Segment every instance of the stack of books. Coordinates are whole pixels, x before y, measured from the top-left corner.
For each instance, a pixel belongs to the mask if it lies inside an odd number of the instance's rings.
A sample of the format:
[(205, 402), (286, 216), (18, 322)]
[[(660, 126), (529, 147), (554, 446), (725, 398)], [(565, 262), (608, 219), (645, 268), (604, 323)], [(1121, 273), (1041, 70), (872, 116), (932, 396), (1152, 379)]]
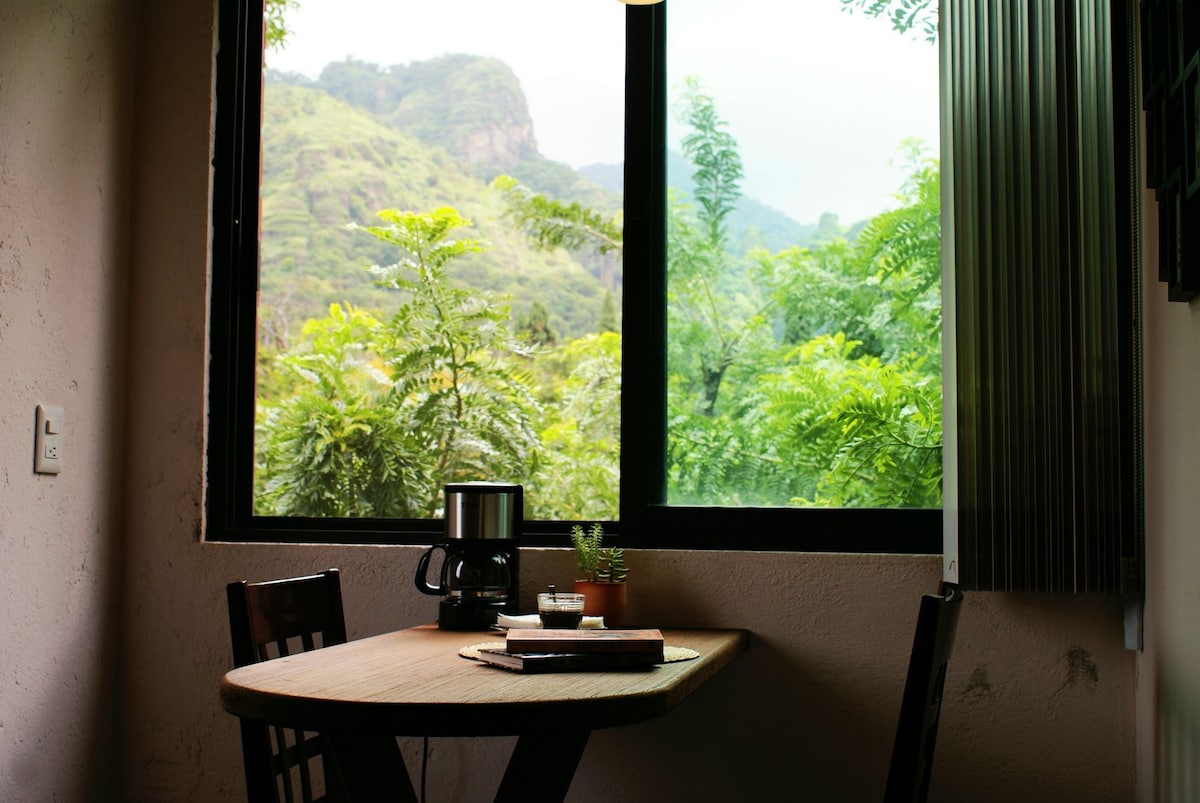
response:
[(510, 630), (507, 635), (505, 649), (480, 649), (479, 656), (482, 661), (511, 670), (527, 673), (645, 669), (664, 661), (664, 638), (658, 629), (568, 630), (543, 629), (539, 630)]

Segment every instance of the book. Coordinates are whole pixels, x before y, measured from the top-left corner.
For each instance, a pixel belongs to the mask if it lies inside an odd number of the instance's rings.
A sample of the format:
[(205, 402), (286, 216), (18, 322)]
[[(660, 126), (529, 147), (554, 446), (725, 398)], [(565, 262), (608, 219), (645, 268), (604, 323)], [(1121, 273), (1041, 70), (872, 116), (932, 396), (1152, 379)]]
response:
[(567, 630), (543, 629), (522, 631), (510, 630), (506, 637), (506, 650), (511, 653), (600, 654), (638, 654), (652, 657), (657, 663), (663, 660), (663, 637), (659, 629)]
[(520, 653), (490, 648), (479, 649), (479, 659), (488, 664), (523, 673), (577, 672), (596, 671), (614, 671), (648, 669), (658, 662), (653, 653), (645, 652), (587, 653)]

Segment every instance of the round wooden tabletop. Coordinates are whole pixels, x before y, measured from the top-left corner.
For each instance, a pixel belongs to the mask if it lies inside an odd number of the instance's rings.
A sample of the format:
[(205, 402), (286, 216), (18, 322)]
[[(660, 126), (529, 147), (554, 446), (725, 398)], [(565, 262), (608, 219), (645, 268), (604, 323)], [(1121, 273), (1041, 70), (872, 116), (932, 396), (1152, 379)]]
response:
[(741, 630), (663, 630), (665, 644), (695, 649), (700, 657), (636, 671), (519, 674), (460, 657), (459, 648), (491, 638), (494, 634), (447, 631), (425, 625), (239, 668), (228, 672), (221, 682), (221, 702), (227, 712), (250, 719), (318, 731), (358, 731), (413, 736), (479, 736), (512, 735), (558, 728), (578, 730), (611, 727), (649, 719), (667, 712), (748, 647), (748, 634)]

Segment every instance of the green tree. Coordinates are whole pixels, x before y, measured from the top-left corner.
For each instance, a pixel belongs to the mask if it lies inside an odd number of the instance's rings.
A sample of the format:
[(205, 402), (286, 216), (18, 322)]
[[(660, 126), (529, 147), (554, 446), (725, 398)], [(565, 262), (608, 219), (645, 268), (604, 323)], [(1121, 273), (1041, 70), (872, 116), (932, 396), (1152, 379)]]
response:
[(598, 323), (598, 329), (601, 333), (608, 332), (620, 332), (617, 309), (612, 291), (608, 291), (605, 295)]
[(858, 235), (857, 250), (862, 272), (887, 291), (889, 301), (886, 310), (878, 310), (879, 328), (888, 327), (893, 334), (889, 339), (893, 349), (883, 355), (897, 360), (904, 354), (940, 354), (942, 317), (941, 292), (940, 166), (937, 160), (927, 155), (921, 142), (910, 139), (902, 146), (909, 166), (909, 175), (897, 196), (899, 207), (873, 217)]
[(820, 217), (816, 228), (810, 239), (815, 243), (831, 242), (838, 239), (844, 239), (846, 235), (846, 230), (839, 220), (838, 215), (830, 212), (823, 212)]
[(790, 503), (861, 507), (935, 507), (940, 505), (941, 455), (941, 386), (939, 377), (924, 370), (926, 365), (886, 364), (874, 356), (856, 353), (856, 344), (841, 335), (821, 335), (793, 349), (785, 358), (783, 370), (762, 376), (764, 424), (784, 465), (794, 466), (807, 481)]
[[(762, 337), (730, 369), (731, 403), (707, 418), (674, 401), (669, 408), (668, 485), (671, 502), (697, 504), (787, 504), (857, 506), (938, 506), (941, 497), (940, 236), (937, 165), (911, 143), (907, 146), (912, 171), (897, 197), (897, 208), (870, 219), (853, 245), (840, 237), (810, 248), (793, 247), (776, 254), (752, 253), (756, 285), (773, 288), (779, 340)], [(672, 397), (688, 385), (686, 378), (673, 371), (668, 379)]]
[(260, 400), (260, 449), (257, 475), (259, 512), (286, 515), (432, 517), (440, 510), (442, 486), (453, 481), (519, 478), (527, 465), (536, 464), (537, 434), (533, 422), (539, 410), (520, 358), (525, 352), (510, 331), (508, 306), (488, 292), (451, 287), (448, 264), (484, 247), (474, 239), (451, 236), (470, 223), (449, 207), (423, 214), (385, 210), (379, 215), (386, 225), (365, 227), (366, 232), (400, 249), (401, 259), (389, 266), (372, 268), (382, 285), (399, 291), (400, 305), (387, 324), (357, 309), (332, 306), (328, 317), (306, 323), (302, 339), (279, 358), (279, 369), (293, 377), (290, 383), (267, 374), (266, 384), (294, 389), (278, 401)]
[(683, 82), (678, 112), (681, 121), (691, 129), (682, 139), (682, 151), (693, 166), (692, 180), (694, 184), (693, 195), (701, 208), (698, 218), (704, 229), (704, 241), (711, 246), (724, 249), (728, 241), (727, 220), (734, 210), (741, 196), (740, 181), (744, 173), (736, 141), (727, 130), (727, 122), (718, 115), (713, 98), (703, 92), (698, 80), (694, 77), (686, 77)]
[(371, 347), (383, 338), (384, 326), (367, 312), (332, 304), (327, 318), (307, 322), (300, 343), (278, 359), (278, 369), (267, 376), (282, 374), (285, 378), (275, 382), (292, 385), (296, 391), (276, 403), (259, 401), (255, 507), (258, 513), (266, 515), (343, 517), (414, 516), (423, 508), (424, 497), (412, 492), (428, 483), (423, 446), (387, 404), (391, 385)]
[(556, 373), (566, 377), (553, 387), (553, 400), (545, 404), (540, 437), (543, 448), (536, 453), (536, 464), (530, 467), (526, 498), (527, 515), (537, 518), (565, 520), (612, 520), (618, 518), (620, 482), (621, 336), (612, 331), (580, 338), (557, 350), (552, 358), (562, 364)]
[(601, 255), (612, 253), (620, 256), (623, 246), (623, 216), (621, 212), (608, 216), (575, 202), (565, 203), (534, 192), (508, 175), (500, 175), (493, 180), (492, 187), (500, 192), (505, 204), (505, 216), (518, 228), (523, 230), (529, 238), (541, 248), (547, 250), (560, 247), (570, 250), (589, 250)]
[(535, 299), (527, 312), (518, 314), (514, 321), (514, 332), (531, 345), (541, 347), (552, 347), (558, 341), (558, 333), (550, 323), (548, 310), (540, 300)]
[(876, 330), (879, 320), (875, 311), (887, 302), (887, 293), (871, 275), (869, 266), (856, 256), (856, 248), (842, 238), (808, 248), (793, 247), (775, 254), (757, 252), (755, 257), (764, 268), (780, 278), (774, 290), (783, 325), (783, 344), (795, 346), (817, 336), (841, 333), (856, 344), (856, 352), (879, 356), (885, 348), (881, 333)]
[[(917, 143), (905, 143), (911, 171), (897, 198), (897, 207), (866, 222), (852, 243), (834, 216), (825, 216), (811, 247), (737, 254), (730, 242), (728, 223), (740, 200), (741, 164), (736, 144), (711, 99), (693, 79), (686, 82), (677, 114), (690, 131), (684, 139), (684, 154), (694, 168), (690, 196), (671, 193), (668, 211), (668, 494), (673, 503), (743, 505), (937, 506), (940, 502), (941, 456), (940, 298), (940, 218), (937, 161), (926, 158)], [(616, 236), (595, 234), (596, 215), (585, 208), (554, 203), (507, 180), (497, 185), (506, 195), (510, 218), (544, 247), (619, 248)], [(564, 413), (565, 396), (542, 389), (548, 413), (542, 436), (548, 454), (571, 453), (589, 472), (601, 464), (579, 450), (575, 418)], [(565, 509), (581, 518), (595, 518), (578, 495)], [(537, 477), (568, 476), (569, 466), (555, 463), (553, 472), (537, 471)], [(570, 497), (570, 487), (563, 485), (550, 496)]]
[(771, 256), (761, 252), (756, 257), (767, 271), (769, 262), (777, 263), (771, 270), (778, 279), (775, 289), (777, 305), (783, 312), (786, 343), (797, 344), (816, 336), (841, 332), (857, 344), (855, 356), (865, 353), (891, 362), (910, 354), (934, 354), (940, 352), (941, 305), (940, 288), (940, 175), (937, 161), (926, 156), (920, 142), (911, 141), (902, 146), (910, 172), (896, 197), (897, 206), (866, 221), (853, 245), (840, 238), (808, 248), (791, 248)]
[(528, 373), (511, 357), (527, 353), (510, 331), (508, 304), (484, 291), (450, 286), (446, 265), (454, 259), (483, 249), (475, 239), (450, 236), (458, 229), (471, 225), (456, 210), (444, 206), (427, 214), (385, 210), (378, 215), (387, 225), (364, 227), (368, 233), (399, 248), (403, 258), (389, 266), (372, 268), (382, 285), (402, 291), (409, 297), (393, 317), (382, 351), (391, 371), (400, 412), (426, 440), (429, 452), (436, 456), (426, 514), (432, 516), (440, 509), (441, 487), (446, 483), (492, 478), (517, 478), (538, 441), (530, 421), (537, 408)]
[(696, 410), (708, 418), (716, 414), (719, 395), (727, 372), (754, 340), (764, 338), (772, 299), (759, 290), (745, 264), (729, 252), (727, 222), (741, 196), (742, 166), (736, 142), (717, 112), (713, 98), (703, 92), (696, 78), (685, 78), (678, 115), (691, 131), (683, 138), (682, 149), (693, 166), (693, 206), (677, 200), (669, 211), (668, 314), (671, 352), (668, 361), (671, 369), (692, 377), (685, 388), (697, 395)]
[(939, 167), (915, 141), (903, 146), (911, 170), (897, 197), (897, 207), (869, 219), (852, 247), (843, 240), (760, 258), (779, 262), (776, 273), (787, 278), (778, 285), (780, 308), (787, 311), (787, 337), (797, 345), (781, 360), (784, 369), (764, 376), (758, 390), (766, 399), (764, 425), (786, 462), (803, 466), (817, 481), (801, 498), (808, 503), (860, 506), (938, 506), (941, 500), (941, 336)]

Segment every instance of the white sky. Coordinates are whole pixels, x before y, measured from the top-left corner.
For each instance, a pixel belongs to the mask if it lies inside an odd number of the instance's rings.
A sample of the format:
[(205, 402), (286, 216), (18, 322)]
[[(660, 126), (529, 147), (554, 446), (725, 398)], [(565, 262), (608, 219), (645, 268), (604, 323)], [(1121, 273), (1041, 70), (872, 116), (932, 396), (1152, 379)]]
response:
[[(717, 100), (717, 108), (739, 145), (745, 170), (743, 193), (786, 212), (802, 223), (814, 223), (823, 211), (833, 211), (847, 224), (888, 207), (907, 171), (894, 166), (902, 138), (919, 136), (936, 156), (938, 130), (936, 46), (893, 32), (886, 21), (844, 13), (838, 0), (669, 0), (669, 80), (673, 86), (685, 75), (695, 75)], [(384, 66), (401, 65), (456, 51), (498, 57), (516, 72), (528, 101), (539, 148), (544, 155), (577, 167), (594, 162), (619, 163), (623, 158), (624, 6), (613, 0), (302, 0), (288, 18), (292, 36), (285, 50), (268, 54), (269, 67), (316, 76), (327, 63), (350, 57)]]

